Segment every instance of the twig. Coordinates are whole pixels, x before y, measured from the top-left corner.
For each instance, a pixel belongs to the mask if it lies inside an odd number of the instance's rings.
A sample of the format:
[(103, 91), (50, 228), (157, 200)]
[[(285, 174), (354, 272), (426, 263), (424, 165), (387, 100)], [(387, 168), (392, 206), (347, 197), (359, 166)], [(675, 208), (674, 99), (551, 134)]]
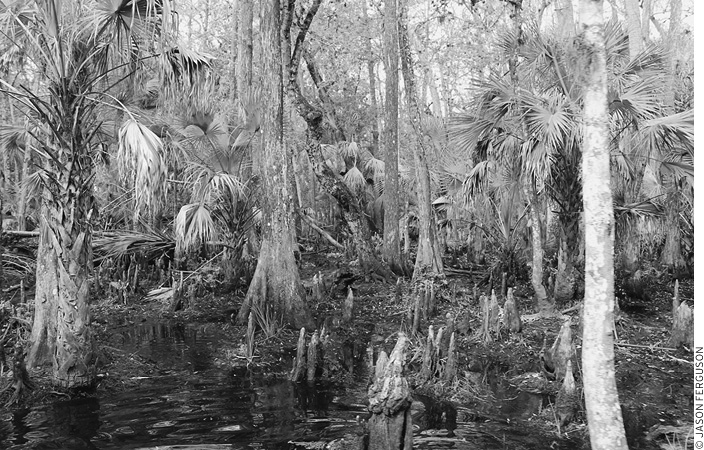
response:
[(686, 364), (691, 365), (693, 365), (693, 362), (678, 358), (674, 357), (671, 355), (667, 355), (669, 358), (675, 361)]
[(663, 350), (671, 351), (675, 351), (678, 349), (672, 348), (655, 346), (632, 344), (615, 342), (615, 345), (625, 347), (627, 347), (649, 349), (654, 350), (652, 349)]
[(15, 284), (17, 285), (10, 286), (6, 288), (2, 289), (3, 294), (4, 293), (8, 293), (21, 287), (21, 284)]
[(573, 311), (577, 310), (581, 307), (581, 303), (578, 303), (578, 304), (566, 309), (560, 312), (563, 314), (563, 315)]
[(3, 234), (20, 238), (24, 238), (37, 237), (39, 236), (39, 231), (21, 231), (9, 230), (5, 230), (4, 229)]

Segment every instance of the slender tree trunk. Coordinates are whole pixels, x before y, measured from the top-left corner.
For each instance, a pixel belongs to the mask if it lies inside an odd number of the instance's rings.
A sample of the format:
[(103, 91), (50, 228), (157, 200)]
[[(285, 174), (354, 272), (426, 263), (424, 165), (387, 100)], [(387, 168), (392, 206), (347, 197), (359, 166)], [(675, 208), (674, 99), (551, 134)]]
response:
[[(372, 49), (372, 40), (370, 36), (366, 40), (365, 44), (367, 56), (367, 69), (369, 81), (371, 114), (372, 116), (372, 128), (371, 132), (372, 136), (372, 153), (380, 157), (378, 154), (380, 148), (379, 139), (379, 129), (378, 108), (376, 94), (375, 60)], [(367, 10), (368, 6), (366, 0), (361, 3), (362, 16), (366, 25), (368, 31), (372, 28), (369, 19)]]
[(238, 49), (240, 37), (239, 36), (239, 28), (240, 6), (241, 4), (238, 0), (232, 3), (233, 14), (232, 17), (232, 33), (230, 45), (230, 51), (231, 55), (230, 64), (230, 75), (232, 80), (232, 84), (230, 94), (230, 98), (233, 102), (236, 100), (238, 93), (237, 79), (238, 67)]
[(632, 59), (643, 50), (643, 35), (641, 25), (641, 21), (640, 8), (638, 0), (624, 0), (625, 13), (628, 30), (629, 40), (629, 50), (630, 58)]
[(540, 204), (536, 190), (535, 182), (533, 181), (530, 188), (525, 187), (525, 191), (526, 197), (530, 199), (531, 236), (532, 248), (532, 265), (531, 282), (535, 295), (535, 304), (537, 308), (538, 314), (546, 316), (553, 315), (555, 308), (554, 300), (548, 298), (546, 289), (543, 283), (543, 258), (544, 254), (541, 230)]
[[(3, 287), (4, 277), (4, 264), (3, 260), (4, 248), (3, 244), (4, 240), (4, 222), (3, 195), (5, 191), (5, 174), (4, 169), (0, 174), (0, 289), (4, 288)], [(3, 154), (4, 157), (4, 151)]]
[(398, 36), (396, 0), (386, 0), (384, 7), (384, 69), (386, 74), (385, 95), (385, 111), (384, 153), (385, 169), (384, 192), (384, 258), (394, 272), (398, 274), (403, 274), (403, 262), (401, 258), (399, 221), (398, 164), (399, 149), (398, 144), (398, 97), (399, 93), (398, 80)]
[(443, 117), (442, 105), (442, 101), (437, 87), (435, 74), (432, 66), (429, 66), (427, 70), (428, 70), (428, 85), (431, 97), (432, 103), (432, 110), (434, 115), (439, 118)]
[(555, 4), (555, 28), (558, 39), (563, 40), (569, 39), (575, 35), (574, 11), (572, 4), (572, 0), (557, 0)]
[(614, 291), (613, 248), (613, 212), (610, 179), (610, 159), (608, 141), (609, 132), (607, 102), (607, 83), (603, 9), (603, 0), (580, 0), (580, 17), (584, 46), (582, 57), (586, 63), (585, 72), (583, 147), (583, 183), (590, 188), (583, 190), (585, 217), (585, 228), (586, 252), (583, 345), (582, 357), (584, 376), (585, 399), (591, 444), (593, 450), (626, 450), (627, 446), (615, 378), (613, 331)]
[(21, 179), (20, 185), (17, 186), (18, 191), (17, 212), (17, 222), (19, 231), (26, 231), (26, 214), (27, 192), (27, 188), (22, 184), (27, 180), (29, 173), (29, 167), (31, 159), (32, 149), (29, 143), (25, 143), (25, 147), (24, 151), (22, 164)]
[(653, 7), (652, 0), (643, 0), (642, 7), (643, 11), (642, 12), (641, 27), (643, 38), (646, 43), (650, 42), (650, 26), (651, 18), (653, 14)]
[[(555, 303), (553, 299), (549, 299), (543, 281), (543, 260), (544, 255), (539, 201), (537, 193), (536, 180), (532, 178), (523, 183), (524, 193), (530, 204), (532, 259), (532, 267), (531, 282), (535, 295), (535, 303), (540, 316), (551, 316), (555, 310)], [(520, 88), (517, 69), (518, 61), (518, 53), (523, 42), (522, 19), (522, 9), (520, 3), (514, 3), (513, 19), (515, 29), (516, 43), (515, 52), (509, 57), (509, 67), (511, 79), (516, 90)], [(563, 38), (570, 35), (568, 29), (572, 26), (572, 34), (574, 34), (573, 12), (571, 2), (568, 1), (569, 5), (560, 2), (556, 5), (558, 9), (559, 27), (565, 28)], [(523, 135), (527, 136), (527, 125), (523, 119), (521, 125)]]
[(253, 37), (253, 17), (254, 5), (252, 0), (238, 0), (239, 6), (240, 21), (239, 26), (239, 38), (237, 51), (238, 57), (237, 72), (236, 70), (237, 95), (240, 102), (245, 101), (246, 96), (251, 88), (252, 82)]
[(676, 74), (678, 57), (676, 57), (677, 51), (677, 41), (679, 37), (681, 24), (681, 14), (682, 4), (681, 0), (671, 0), (670, 24), (667, 38), (669, 51), (665, 53), (666, 60), (669, 67), (667, 78), (664, 84), (665, 91), (664, 94), (664, 103), (666, 108), (672, 113), (676, 112), (675, 95), (677, 76)]
[(283, 325), (288, 324), (295, 328), (310, 327), (312, 320), (305, 302), (305, 295), (294, 256), (295, 237), (293, 220), (294, 210), (290, 179), (292, 169), (283, 138), (283, 85), (280, 6), (279, 0), (262, 1), (260, 14), (262, 51), (262, 96), (263, 102), (261, 122), (262, 126), (262, 144), (259, 153), (263, 189), (262, 212), (262, 228), (263, 240), (255, 273), (242, 306), (238, 314), (238, 321), (243, 324), (247, 321), (250, 310), (254, 309), (262, 315), (269, 315)]
[(415, 90), (415, 80), (408, 32), (405, 15), (405, 4), (402, 4), (399, 13), (399, 44), (401, 55), (401, 62), (410, 120), (417, 139), (416, 145), (414, 145), (414, 162), (416, 166), (416, 177), (417, 183), (419, 235), (417, 256), (413, 275), (414, 279), (424, 272), (432, 274), (443, 274), (442, 256), (439, 250), (436, 233), (436, 225), (431, 204), (431, 194), (430, 177), (427, 160), (426, 145), (422, 124), (420, 111)]

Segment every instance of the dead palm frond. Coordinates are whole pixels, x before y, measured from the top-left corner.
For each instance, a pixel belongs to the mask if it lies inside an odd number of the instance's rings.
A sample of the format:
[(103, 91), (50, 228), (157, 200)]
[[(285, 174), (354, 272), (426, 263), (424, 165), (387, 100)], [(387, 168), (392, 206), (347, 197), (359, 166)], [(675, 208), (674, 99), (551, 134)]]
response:
[(359, 193), (363, 191), (366, 186), (366, 179), (360, 170), (355, 165), (346, 172), (343, 178), (346, 185), (354, 192)]
[(165, 190), (167, 171), (163, 155), (163, 145), (161, 139), (146, 126), (130, 118), (121, 128), (119, 134), (119, 157), (124, 177), (133, 174), (133, 179), (129, 180), (135, 187), (135, 219), (139, 219), (141, 211), (153, 209), (162, 201)]
[(93, 240), (93, 246), (94, 258), (96, 262), (101, 263), (106, 260), (113, 259), (119, 259), (135, 255), (140, 255), (148, 261), (154, 261), (166, 255), (172, 258), (175, 250), (175, 243), (174, 238), (170, 235), (152, 228), (145, 224), (141, 224), (144, 231), (123, 230), (117, 231), (107, 231), (96, 234)]
[(181, 207), (174, 224), (176, 243), (176, 257), (177, 259), (187, 252), (196, 248), (212, 239), (217, 235), (217, 229), (212, 218), (210, 211), (206, 205), (201, 203), (191, 203)]

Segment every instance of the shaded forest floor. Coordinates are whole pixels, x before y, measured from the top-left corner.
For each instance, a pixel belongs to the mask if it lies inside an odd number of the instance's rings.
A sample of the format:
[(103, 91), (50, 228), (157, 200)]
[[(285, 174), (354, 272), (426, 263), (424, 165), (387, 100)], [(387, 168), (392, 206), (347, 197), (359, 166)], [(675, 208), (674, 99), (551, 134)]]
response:
[[(505, 335), (487, 344), (477, 337), (481, 319), (478, 299), (473, 297), (474, 286), (487, 275), (477, 268), (472, 273), (451, 270), (437, 296), (437, 314), (421, 324), (421, 335), (411, 335), (407, 376), (417, 396), (434, 398), (438, 405), (449, 402), (456, 407), (457, 417), (440, 416), (433, 427), (453, 429), (450, 421), (505, 420), (556, 437), (574, 438), (576, 442), (589, 442), (583, 407), (570, 423), (560, 427), (553, 404), (559, 384), (537, 396), (519, 390), (519, 381), (541, 376), (539, 355), (545, 337), (549, 346), (555, 339), (562, 323), (560, 317), (525, 322), (521, 337)], [(666, 349), (672, 322), (671, 304), (674, 282), (653, 276), (647, 279), (648, 299), (625, 299), (621, 301), (621, 313), (617, 322), (616, 376), (630, 449), (686, 448), (692, 445), (686, 435), (692, 424), (693, 373), (692, 352), (687, 349)], [(293, 330), (282, 330), (272, 337), (256, 336), (255, 358), (248, 361), (245, 355), (245, 327), (231, 323), (230, 316), (240, 305), (244, 292), (225, 292), (222, 288), (203, 294), (181, 311), (168, 312), (168, 302), (147, 299), (138, 292), (123, 304), (110, 295), (101, 295), (92, 307), (99, 352), (99, 392), (126, 389), (152, 370), (150, 362), (119, 351), (119, 329), (141, 322), (170, 320), (185, 323), (207, 323), (220, 328), (231, 336), (231, 345), (219, 350), (217, 363), (225, 367), (248, 364), (255, 370), (281, 376), (290, 370), (298, 333)], [(349, 384), (369, 376), (355, 369), (364, 367), (368, 343), (391, 352), (399, 330), (408, 331), (409, 285), (394, 285), (360, 279), (355, 268), (348, 265), (344, 255), (335, 254), (305, 255), (301, 264), (301, 276), (306, 285), (317, 272), (333, 282), (342, 273), (356, 276), (352, 286), (355, 302), (354, 320), (346, 325), (342, 320), (342, 306), (347, 294), (344, 288), (330, 283), (329, 295), (320, 302), (309, 304), (319, 328), (325, 323), (331, 333), (326, 353), (327, 377), (332, 383)], [(424, 337), (431, 323), (436, 328), (445, 325), (447, 314), (454, 318), (467, 317), (470, 329), (457, 337), (458, 375), (454, 382), (434, 381), (419, 383), (418, 374)], [(531, 291), (526, 283), (515, 286), (516, 300), (522, 316), (534, 313), (531, 300), (523, 294)], [(557, 307), (568, 311), (580, 363), (579, 310), (567, 304)], [(38, 389), (22, 402), (48, 401), (60, 395), (40, 382)], [(693, 280), (680, 281), (680, 297), (691, 305), (693, 298)], [(581, 369), (576, 371), (577, 384), (581, 390)], [(4, 404), (11, 391), (6, 391), (0, 399)], [(30, 307), (24, 313), (31, 318)]]

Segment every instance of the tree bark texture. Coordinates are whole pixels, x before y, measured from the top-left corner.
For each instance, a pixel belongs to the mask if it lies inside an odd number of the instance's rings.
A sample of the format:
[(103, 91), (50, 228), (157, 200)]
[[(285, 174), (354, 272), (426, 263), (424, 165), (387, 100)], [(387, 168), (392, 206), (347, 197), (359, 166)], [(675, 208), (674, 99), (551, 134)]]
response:
[(643, 10), (641, 17), (641, 29), (644, 41), (646, 43), (650, 42), (650, 26), (651, 18), (653, 14), (653, 5), (652, 0), (643, 0), (642, 5)]
[(677, 52), (676, 48), (681, 26), (681, 16), (682, 4), (681, 0), (671, 0), (670, 23), (667, 38), (669, 51), (665, 53), (667, 62), (669, 67), (668, 75), (664, 85), (665, 90), (664, 95), (664, 102), (666, 107), (672, 112), (676, 112), (675, 96), (676, 84)]
[[(372, 123), (371, 135), (372, 141), (372, 153), (378, 158), (382, 156), (379, 153), (380, 148), (379, 139), (379, 126), (378, 109), (376, 91), (375, 58), (372, 49), (372, 39), (371, 36), (365, 42), (367, 57), (367, 71), (369, 80), (370, 100)], [(367, 10), (368, 6), (366, 0), (361, 3), (362, 16), (366, 25), (367, 30), (371, 30), (371, 23), (370, 23)]]
[(579, 175), (579, 169), (581, 161), (578, 147), (567, 148), (557, 164), (559, 173), (560, 183), (553, 191), (560, 209), (557, 215), (559, 230), (558, 264), (553, 295), (555, 301), (559, 302), (572, 300), (577, 292), (580, 275), (578, 267), (581, 267), (582, 258), (581, 249), (582, 235), (580, 225), (583, 208), (582, 191), (583, 179)]
[(399, 337), (390, 357), (384, 367), (380, 367), (383, 361), (380, 357), (375, 371), (378, 375), (369, 390), (369, 409), (372, 413), (369, 423), (369, 450), (411, 450), (413, 446), (413, 436), (411, 412), (410, 407), (412, 400), (407, 380), (403, 375), (408, 340), (403, 332), (399, 332)]
[(530, 201), (531, 235), (532, 260), (531, 283), (535, 295), (534, 299), (538, 314), (543, 315), (550, 315), (554, 313), (555, 307), (554, 301), (548, 298), (546, 289), (543, 283), (543, 260), (544, 256), (543, 243), (541, 228), (540, 205), (536, 191), (535, 181), (533, 181), (530, 188), (526, 187), (525, 192)]
[(385, 168), (384, 191), (384, 258), (394, 272), (399, 275), (403, 274), (403, 262), (401, 257), (399, 219), (398, 166), (399, 149), (398, 144), (398, 104), (399, 88), (398, 84), (399, 54), (396, 0), (386, 0), (384, 5), (384, 67), (386, 75), (385, 94), (385, 128), (383, 138)]
[(238, 28), (239, 34), (237, 54), (238, 59), (237, 64), (236, 76), (237, 96), (240, 102), (243, 102), (252, 85), (252, 69), (253, 47), (253, 17), (254, 5), (252, 0), (238, 0), (238, 9), (240, 22)]
[(413, 148), (417, 185), (419, 234), (416, 261), (412, 278), (416, 278), (423, 273), (438, 274), (443, 273), (442, 255), (439, 250), (436, 232), (436, 225), (432, 209), (430, 177), (427, 160), (426, 144), (421, 117), (421, 112), (418, 105), (409, 35), (407, 29), (405, 8), (402, 4), (399, 13), (398, 29), (399, 33), (399, 45), (401, 57), (401, 63), (409, 115), (417, 141)]
[[(17, 219), (18, 231), (26, 231), (26, 217), (27, 195), (27, 188), (21, 184), (18, 187), (17, 212)], [(21, 178), (21, 183), (24, 183), (29, 175), (29, 169), (32, 151), (32, 147), (27, 143), (26, 143), (23, 155)]]
[(681, 210), (679, 198), (680, 194), (677, 189), (675, 180), (672, 180), (672, 184), (676, 186), (668, 193), (665, 207), (666, 213), (665, 222), (666, 226), (665, 241), (660, 257), (662, 264), (670, 269), (676, 274), (686, 266), (681, 247), (681, 229), (679, 221), (679, 211)]
[[(90, 276), (92, 269), (91, 218), (93, 206), (92, 182), (94, 168), (89, 146), (82, 142), (84, 137), (80, 132), (73, 136), (64, 136), (63, 142), (73, 144), (73, 148), (65, 148), (50, 142), (48, 151), (56, 156), (56, 160), (47, 161), (45, 169), (56, 177), (55, 182), (50, 182), (45, 186), (42, 210), (42, 220), (37, 269), (37, 292), (35, 298), (35, 313), (29, 359), (30, 367), (52, 363), (52, 382), (57, 385), (71, 388), (91, 385), (94, 380), (94, 345), (91, 333), (91, 319), (89, 307)], [(65, 107), (71, 104), (61, 97), (57, 102)], [(67, 120), (72, 120), (69, 113)]]
[(557, 0), (555, 3), (555, 29), (558, 39), (563, 41), (574, 36), (575, 32), (574, 13), (572, 2), (572, 0)]
[(238, 322), (245, 323), (252, 308), (257, 308), (259, 313), (268, 314), (274, 319), (297, 328), (310, 327), (312, 319), (305, 303), (305, 297), (294, 255), (295, 236), (294, 223), (294, 199), (290, 181), (292, 167), (291, 158), (287, 157), (283, 139), (283, 81), (280, 32), (280, 0), (268, 0), (262, 2), (260, 15), (262, 48), (262, 95), (263, 103), (261, 123), (262, 134), (259, 169), (262, 175), (263, 198), (262, 203), (262, 232), (263, 238), (257, 266), (246, 296), (238, 315)]
[(625, 13), (628, 30), (629, 42), (629, 53), (631, 59), (635, 58), (637, 54), (641, 52), (643, 48), (643, 38), (639, 0), (624, 0)]
[(603, 9), (603, 0), (580, 0), (580, 21), (583, 46), (581, 52), (585, 67), (585, 82), (583, 120), (583, 194), (585, 213), (585, 287), (582, 365), (584, 374), (585, 399), (591, 445), (594, 450), (610, 450), (627, 449), (625, 434), (615, 377), (613, 320), (614, 312), (613, 228), (614, 223), (610, 179), (610, 157), (608, 144), (609, 128), (607, 104), (607, 83)]

